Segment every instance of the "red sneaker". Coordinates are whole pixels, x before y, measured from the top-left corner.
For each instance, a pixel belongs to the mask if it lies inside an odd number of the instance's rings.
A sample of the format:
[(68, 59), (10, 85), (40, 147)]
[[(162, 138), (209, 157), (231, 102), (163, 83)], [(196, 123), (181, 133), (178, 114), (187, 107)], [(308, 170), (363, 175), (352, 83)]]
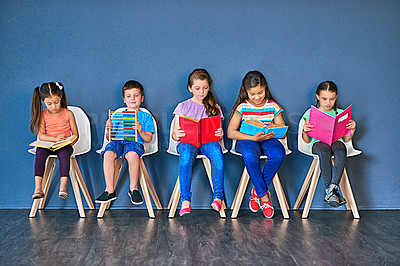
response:
[(269, 199), (270, 200), (261, 203), (261, 208), (265, 217), (270, 219), (271, 218), (273, 217), (274, 213), (274, 208), (272, 207), (270, 194), (268, 190), (267, 192)]
[(252, 191), (252, 195), (250, 199), (249, 206), (250, 210), (253, 212), (257, 212), (259, 210), (260, 206), (260, 199), (257, 195), (255, 191), (255, 188), (253, 188)]

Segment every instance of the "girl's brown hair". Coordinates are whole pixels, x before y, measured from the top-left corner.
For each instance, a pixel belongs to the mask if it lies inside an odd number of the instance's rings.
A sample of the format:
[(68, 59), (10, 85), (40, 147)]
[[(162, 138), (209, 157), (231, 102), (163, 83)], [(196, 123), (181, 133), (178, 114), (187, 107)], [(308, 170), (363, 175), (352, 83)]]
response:
[[(216, 99), (211, 91), (212, 90), (209, 90), (207, 95), (203, 100), (203, 105), (205, 106), (207, 115), (210, 116), (220, 115), (220, 111), (217, 105)], [(187, 83), (188, 88), (192, 86), (194, 82), (195, 79), (203, 80), (207, 80), (208, 83), (211, 88), (211, 86), (213, 81), (212, 80), (208, 72), (204, 69), (196, 69), (189, 75), (188, 80), (188, 85)]]
[[(319, 84), (315, 92), (316, 95), (320, 96), (320, 92), (323, 90), (324, 90), (336, 93), (336, 95), (338, 95), (338, 91), (337, 87), (335, 83), (331, 81), (324, 81)], [(334, 105), (333, 108), (336, 113), (337, 113), (337, 100), (336, 100)], [(319, 101), (317, 97), (316, 98), (316, 105), (315, 105), (318, 109), (319, 105)]]
[(63, 85), (59, 82), (53, 83), (55, 82), (47, 82), (49, 83), (44, 83), (40, 86), (35, 87), (33, 92), (31, 110), (30, 131), (33, 133), (38, 132), (40, 124), (42, 117), (42, 113), (43, 107), (42, 102), (46, 98), (55, 95), (59, 96), (61, 99), (61, 108), (67, 108), (67, 101)]

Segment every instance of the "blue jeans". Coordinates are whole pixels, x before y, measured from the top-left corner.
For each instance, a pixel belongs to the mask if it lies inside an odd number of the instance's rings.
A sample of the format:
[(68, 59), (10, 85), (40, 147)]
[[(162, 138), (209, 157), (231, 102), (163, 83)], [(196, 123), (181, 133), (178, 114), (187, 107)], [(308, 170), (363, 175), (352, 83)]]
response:
[(181, 201), (191, 201), (191, 177), (192, 167), (194, 160), (198, 154), (199, 151), (209, 159), (211, 163), (211, 172), (213, 187), (213, 199), (219, 199), (223, 200), (223, 182), (224, 178), (223, 155), (221, 145), (217, 142), (211, 142), (203, 145), (199, 148), (193, 145), (186, 143), (180, 142), (177, 147), (177, 150), (180, 156), (179, 159), (179, 177), (181, 193)]
[[(345, 144), (339, 141), (335, 141), (330, 147), (327, 143), (319, 142), (314, 143), (312, 149), (312, 153), (318, 155), (320, 163), (321, 175), (324, 181), (325, 187), (328, 188), (331, 183), (334, 184), (339, 185), (344, 169), (346, 157), (347, 157), (347, 150)], [(331, 158), (333, 155), (335, 159), (335, 163), (333, 167), (333, 172), (332, 167)]]
[[(236, 146), (236, 151), (242, 154), (243, 159), (249, 175), (252, 182), (255, 188), (256, 194), (260, 197), (264, 197), (267, 193), (269, 184), (279, 169), (284, 159), (285, 155), (285, 148), (279, 140), (273, 138), (268, 140), (257, 142), (250, 140), (241, 140), (237, 141)], [(263, 171), (261, 171), (260, 160), (260, 156), (263, 154), (268, 157), (265, 164)]]

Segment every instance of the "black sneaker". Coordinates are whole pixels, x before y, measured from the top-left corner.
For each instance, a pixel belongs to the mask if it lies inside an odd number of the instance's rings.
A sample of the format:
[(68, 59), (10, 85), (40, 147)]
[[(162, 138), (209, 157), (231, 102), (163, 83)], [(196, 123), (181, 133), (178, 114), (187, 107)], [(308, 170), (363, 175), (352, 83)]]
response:
[(337, 189), (332, 192), (335, 193), (337, 197), (339, 202), (339, 206), (341, 206), (347, 203), (346, 199), (340, 195), (338, 190)]
[(338, 190), (334, 187), (337, 185), (333, 184), (329, 184), (331, 185), (326, 189), (325, 188), (326, 194), (324, 200), (327, 203), (332, 207), (336, 207), (340, 206), (339, 203), (339, 199), (337, 196), (338, 193), (336, 193), (334, 192)]
[(109, 193), (106, 191), (102, 193), (95, 201), (97, 203), (106, 203), (111, 201), (117, 199), (116, 193), (115, 192), (111, 193)]
[(129, 191), (131, 190), (128, 191), (128, 196), (130, 197), (131, 203), (135, 205), (139, 205), (143, 203), (143, 200), (138, 190)]

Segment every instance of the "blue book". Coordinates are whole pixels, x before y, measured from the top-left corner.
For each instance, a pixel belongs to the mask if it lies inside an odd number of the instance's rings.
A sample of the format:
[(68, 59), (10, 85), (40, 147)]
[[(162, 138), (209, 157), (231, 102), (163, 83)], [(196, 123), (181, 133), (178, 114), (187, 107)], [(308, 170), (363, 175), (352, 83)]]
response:
[(270, 132), (274, 132), (275, 134), (273, 138), (284, 138), (288, 129), (288, 126), (271, 124), (267, 125), (263, 124), (261, 121), (253, 120), (249, 120), (241, 122), (241, 126), (239, 131), (245, 134), (251, 135), (252, 136), (260, 132), (264, 132), (264, 134), (266, 134)]

